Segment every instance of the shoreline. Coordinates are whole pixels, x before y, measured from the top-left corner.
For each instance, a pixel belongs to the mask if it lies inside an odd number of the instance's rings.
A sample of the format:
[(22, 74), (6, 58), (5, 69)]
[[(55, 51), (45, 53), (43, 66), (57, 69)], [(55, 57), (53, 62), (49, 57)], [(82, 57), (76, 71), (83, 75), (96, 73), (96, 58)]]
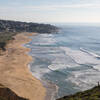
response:
[[(56, 98), (58, 91), (58, 86), (57, 85), (45, 80), (39, 79), (38, 79), (42, 84), (45, 89), (46, 89), (46, 93), (45, 98), (44, 100), (56, 100)], [(28, 65), (29, 70), (33, 77), (35, 77), (32, 73), (30, 69), (30, 62)]]
[(45, 100), (56, 100), (57, 95), (58, 91), (58, 89), (59, 89), (57, 85), (48, 81), (45, 80), (44, 82), (42, 79), (42, 82), (47, 91), (46, 92)]
[(31, 60), (32, 62), (32, 57), (27, 54), (30, 50), (30, 49), (23, 46), (22, 45), (31, 41), (32, 40), (28, 37), (35, 34), (33, 33), (34, 34), (28, 33), (21, 33), (19, 34), (15, 36), (14, 35), (15, 40), (13, 40), (8, 43), (6, 48), (7, 48), (6, 52), (3, 53), (3, 55), (0, 55), (0, 79), (1, 77), (0, 83), (9, 88), (17, 94), (17, 95), (30, 100), (44, 100), (46, 95), (46, 90), (42, 83), (31, 74), (28, 68), (28, 65)]
[[(45, 99), (43, 100), (56, 100), (57, 95), (59, 87), (55, 84), (49, 81), (50, 80), (45, 80), (41, 78), (41, 79), (36, 78), (43, 84), (44, 88), (45, 86), (46, 92)], [(35, 77), (32, 72), (30, 68), (32, 66), (30, 65), (31, 63), (32, 62), (28, 63), (28, 68), (33, 77)], [(35, 58), (30, 55), (29, 54), (27, 55), (31, 56), (33, 61), (34, 61)], [(28, 36), (31, 37), (33, 36)], [(31, 50), (31, 49), (30, 48), (30, 50)]]

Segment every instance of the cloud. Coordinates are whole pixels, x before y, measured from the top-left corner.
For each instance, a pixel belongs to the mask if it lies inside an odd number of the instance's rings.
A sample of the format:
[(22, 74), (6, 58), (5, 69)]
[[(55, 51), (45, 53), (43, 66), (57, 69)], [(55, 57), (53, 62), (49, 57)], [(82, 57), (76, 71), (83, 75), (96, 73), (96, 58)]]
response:
[(58, 9), (71, 8), (100, 8), (100, 4), (74, 4), (70, 5), (51, 5), (37, 6), (27, 6), (26, 8), (30, 9), (39, 10), (54, 10)]
[(1, 6), (0, 9), (2, 12), (5, 11), (3, 12), (8, 11), (50, 11), (62, 9), (73, 8), (71, 9), (80, 8), (100, 8), (100, 4), (72, 4), (68, 5), (69, 4), (65, 5), (48, 5), (34, 6), (26, 6), (12, 7), (13, 6), (9, 7), (11, 6), (6, 7), (8, 6), (5, 7)]

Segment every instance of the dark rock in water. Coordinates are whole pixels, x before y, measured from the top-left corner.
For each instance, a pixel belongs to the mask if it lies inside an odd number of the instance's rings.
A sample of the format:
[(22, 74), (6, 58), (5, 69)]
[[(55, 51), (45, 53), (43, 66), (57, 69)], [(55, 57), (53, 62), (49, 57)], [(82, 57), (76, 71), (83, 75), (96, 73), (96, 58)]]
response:
[(0, 100), (29, 100), (18, 96), (16, 95), (18, 94), (16, 94), (10, 89), (0, 84)]

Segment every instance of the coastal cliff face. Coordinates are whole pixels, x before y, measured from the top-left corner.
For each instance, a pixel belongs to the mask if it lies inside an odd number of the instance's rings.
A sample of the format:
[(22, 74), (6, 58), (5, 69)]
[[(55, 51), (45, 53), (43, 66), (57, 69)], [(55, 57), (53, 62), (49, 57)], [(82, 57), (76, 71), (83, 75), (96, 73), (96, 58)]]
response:
[(0, 100), (27, 100), (29, 99), (25, 99), (16, 95), (13, 91), (6, 87), (0, 84)]

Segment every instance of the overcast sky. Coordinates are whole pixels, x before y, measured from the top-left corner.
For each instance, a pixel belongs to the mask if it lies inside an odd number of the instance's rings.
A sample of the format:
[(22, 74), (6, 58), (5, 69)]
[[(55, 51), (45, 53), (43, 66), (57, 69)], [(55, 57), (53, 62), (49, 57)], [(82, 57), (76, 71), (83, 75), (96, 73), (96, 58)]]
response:
[(4, 19), (15, 20), (24, 21), (41, 22), (88, 22), (95, 23), (96, 22), (100, 23), (100, 0), (0, 0), (0, 19)]

